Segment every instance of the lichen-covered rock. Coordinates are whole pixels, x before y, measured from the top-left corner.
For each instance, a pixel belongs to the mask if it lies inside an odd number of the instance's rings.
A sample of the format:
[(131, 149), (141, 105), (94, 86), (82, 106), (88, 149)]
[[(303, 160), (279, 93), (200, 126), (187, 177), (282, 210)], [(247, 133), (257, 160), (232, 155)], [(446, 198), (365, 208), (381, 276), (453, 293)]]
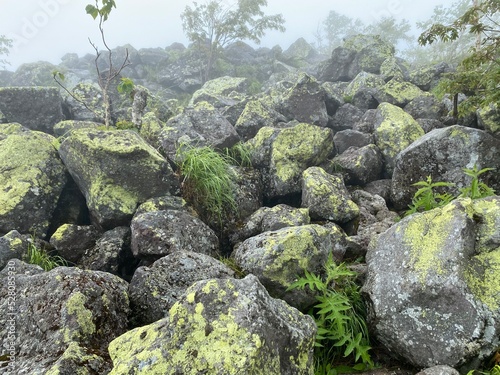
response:
[(69, 136), (73, 130), (85, 128), (91, 128), (96, 129), (104, 126), (103, 124), (98, 122), (88, 121), (69, 120), (61, 121), (54, 125), (53, 130), (56, 137), (59, 137), (59, 141), (61, 141)]
[[(76, 350), (77, 345), (89, 355), (95, 355), (94, 360), (106, 369), (103, 363), (108, 362), (107, 349), (109, 342), (127, 330), (127, 315), (129, 311), (126, 282), (112, 275), (105, 273), (81, 270), (77, 268), (59, 267), (49, 272), (44, 272), (40, 269), (30, 271), (21, 261), (13, 260), (0, 273), (1, 284), (0, 293), (0, 347), (5, 348), (15, 345), (15, 360), (3, 369), (3, 373), (12, 375), (45, 373), (58, 361), (62, 360), (69, 355), (68, 349)], [(15, 335), (10, 334), (12, 325), (15, 324)], [(12, 292), (15, 296), (15, 304), (12, 304)], [(86, 367), (91, 371), (90, 364), (81, 364)]]
[(410, 72), (409, 81), (421, 89), (425, 91), (429, 91), (436, 86), (439, 81), (441, 77), (444, 73), (448, 73), (452, 71), (451, 67), (445, 62), (442, 62), (432, 66), (424, 66), (420, 68), (415, 69)]
[(333, 135), (332, 130), (305, 123), (301, 123), (290, 128), (280, 129), (265, 127), (260, 129), (256, 136), (246, 143), (250, 148), (252, 155), (252, 164), (263, 173), (263, 191), (265, 199), (292, 194), (297, 194), (301, 192), (301, 176), (303, 171), (311, 166), (318, 165), (325, 161), (333, 151)]
[(0, 235), (15, 229), (21, 233), (35, 233), (39, 236), (45, 236), (48, 230), (51, 218), (67, 179), (67, 172), (54, 147), (55, 138), (45, 133), (29, 130), (19, 124), (0, 124)]
[[(463, 173), (463, 168), (472, 169), (475, 165), (480, 169), (488, 167), (500, 170), (500, 140), (481, 130), (454, 125), (450, 127), (434, 130), (422, 137), (405, 150), (396, 158), (393, 177), (393, 184), (392, 199), (396, 207), (403, 209), (407, 207), (417, 189), (413, 184), (419, 181), (426, 180), (427, 176), (431, 176), (433, 182), (442, 181), (456, 184), (445, 189), (455, 196), (460, 193), (459, 189), (470, 185), (471, 178)], [(500, 187), (500, 174), (490, 172), (481, 175), (481, 181), (498, 191)]]
[(0, 89), (0, 112), (1, 110), (9, 123), (19, 123), (30, 129), (44, 132), (49, 134), (53, 134), (53, 126), (57, 123), (64, 119), (62, 108), (62, 99), (57, 88), (51, 87), (6, 87)]
[(285, 50), (281, 56), (281, 60), (297, 68), (304, 68), (308, 66), (308, 62), (313, 61), (315, 57), (319, 55), (316, 49), (308, 43), (305, 39), (301, 37), (291, 44), (288, 49)]
[(296, 208), (283, 204), (279, 204), (273, 207), (261, 207), (256, 211), (244, 222), (243, 226), (234, 233), (231, 237), (231, 242), (234, 244), (240, 242), (264, 232), (277, 230), (285, 227), (298, 226), (310, 224), (309, 210), (306, 208)]
[(209, 146), (220, 149), (226, 148), (230, 148), (240, 140), (238, 134), (231, 123), (225, 118), (210, 104), (206, 102), (199, 102), (194, 107), (185, 109), (183, 113), (172, 118), (167, 122), (160, 135), (160, 138), (164, 152), (171, 160), (175, 160), (178, 146), (182, 144), (188, 146), (198, 147)]
[(350, 129), (339, 131), (340, 132), (335, 133), (333, 140), (337, 154), (341, 154), (349, 148), (354, 147), (360, 148), (374, 143), (373, 135)]
[(280, 122), (286, 122), (286, 117), (270, 107), (266, 106), (266, 104), (259, 100), (249, 100), (235, 124), (235, 129), (244, 141), (247, 141), (255, 136), (260, 128), (265, 127), (271, 127)]
[(500, 344), (500, 307), (498, 297), (500, 286), (497, 275), (500, 270), (500, 253), (499, 242), (500, 202), (498, 196), (480, 200), (459, 199), (441, 208), (409, 216), (378, 236), (370, 245), (367, 256), (368, 274), (363, 290), (369, 301), (369, 321), (372, 325), (377, 340), (393, 353), (420, 368), (438, 365), (459, 366), (489, 357)]
[(397, 78), (394, 78), (378, 89), (374, 94), (379, 103), (387, 102), (399, 107), (403, 107), (416, 98), (424, 95), (425, 93), (419, 88), (411, 83)]
[(348, 84), (345, 82), (323, 82), (321, 85), (325, 92), (325, 101), (327, 112), (329, 116), (333, 116), (340, 107), (345, 104), (344, 97), (344, 91)]
[(364, 71), (362, 71), (351, 81), (344, 91), (344, 95), (351, 98), (354, 98), (356, 94), (367, 89), (378, 89), (385, 85), (386, 82), (384, 81), (383, 77), (377, 74), (368, 73)]
[(299, 278), (305, 275), (305, 271), (317, 274), (323, 274), (326, 261), (335, 245), (335, 241), (341, 241), (342, 236), (340, 230), (335, 231), (316, 224), (311, 224), (300, 226), (283, 228), (275, 231), (269, 231), (250, 238), (237, 245), (231, 255), (236, 263), (244, 272), (255, 274), (273, 297), (282, 299), (303, 311), (315, 302), (314, 294), (307, 288), (303, 289), (286, 290), (290, 285)]
[(376, 144), (384, 156), (386, 166), (386, 173), (391, 176), (394, 168), (394, 161), (397, 155), (415, 141), (424, 135), (424, 131), (414, 119), (400, 108), (388, 103), (381, 103), (378, 108), (374, 126), (374, 132)]
[(170, 309), (182, 296), (188, 288), (197, 281), (216, 278), (227, 278), (234, 277), (234, 272), (221, 262), (207, 255), (186, 251), (178, 251), (170, 254), (156, 261), (150, 267), (139, 267), (135, 272), (129, 286), (129, 293), (131, 312), (131, 318), (134, 325), (143, 325), (150, 324), (165, 317)]
[(415, 98), (407, 104), (404, 108), (405, 112), (409, 113), (414, 119), (429, 119), (440, 120), (446, 116), (447, 116), (448, 112), (443, 102), (438, 100), (435, 96), (427, 94)]
[(188, 204), (182, 197), (176, 196), (163, 196), (161, 197), (156, 197), (148, 200), (140, 205), (137, 209), (135, 215), (137, 216), (143, 213), (156, 211), (173, 210), (184, 211), (191, 215), (196, 217), (198, 216), (195, 210), (191, 207)]
[(416, 375), (458, 375), (461, 373), (452, 367), (444, 365), (436, 365), (438, 366), (433, 366), (422, 370), (417, 373)]
[(151, 112), (148, 112), (143, 115), (142, 119), (142, 123), (139, 132), (142, 138), (146, 140), (152, 146), (157, 149), (161, 149), (161, 141), (160, 136), (166, 124), (157, 117), (155, 113)]
[[(65, 99), (66, 105), (70, 114), (70, 118), (77, 121), (102, 122), (104, 117), (103, 109), (104, 107), (104, 102), (102, 96), (102, 91), (97, 83), (80, 82), (75, 85), (75, 87), (71, 90), (74, 96), (81, 99), (81, 101), (77, 101), (72, 97), (68, 95)], [(82, 101), (87, 104), (87, 107), (81, 102)], [(88, 106), (92, 110), (87, 109)]]
[(22, 235), (18, 232), (16, 230), (12, 230), (0, 238), (0, 271), (5, 267), (9, 260), (14, 259), (21, 259), (27, 254), (28, 250), (29, 243), (26, 235)]
[(362, 110), (350, 103), (346, 103), (339, 108), (331, 119), (328, 123), (328, 127), (336, 131), (340, 131), (345, 130), (352, 129), (356, 123), (362, 119), (364, 113)]
[(144, 141), (137, 133), (130, 131), (109, 131), (89, 129), (80, 129), (73, 132), (60, 146), (59, 153), (70, 173), (84, 195), (89, 209), (95, 224), (105, 229), (128, 224), (138, 205), (150, 198), (167, 194), (177, 194), (179, 190), (179, 183), (168, 162), (153, 148)]
[(250, 275), (241, 280), (231, 279), (212, 279), (197, 282), (188, 289), (183, 297), (170, 309), (168, 317), (150, 325), (135, 329), (116, 339), (110, 344), (109, 352), (115, 366), (109, 375), (142, 374), (161, 374), (170, 375), (179, 374), (194, 375), (202, 373), (223, 375), (244, 374), (272, 374), (313, 375), (313, 349), (316, 330), (313, 320), (280, 300), (271, 298), (255, 276)]
[(394, 78), (405, 80), (409, 77), (409, 73), (410, 67), (408, 63), (402, 59), (397, 57), (392, 56), (394, 57), (390, 57), (383, 62), (380, 68), (380, 73), (386, 82)]
[(333, 175), (329, 174), (319, 167), (312, 167), (304, 171), (302, 178), (302, 207), (309, 208), (310, 215), (313, 220), (328, 220), (340, 223), (345, 223), (357, 217), (359, 213), (359, 209), (356, 204), (352, 201), (346, 188), (342, 177), (338, 175)]
[(490, 104), (489, 106), (481, 108), (476, 112), (479, 127), (496, 136), (500, 135), (500, 112), (497, 104)]
[(194, 93), (189, 104), (191, 107), (200, 102), (207, 102), (217, 108), (218, 107), (225, 103), (229, 104), (242, 99), (248, 87), (249, 83), (248, 78), (224, 76), (213, 79), (204, 83), (202, 87)]
[(373, 144), (368, 145), (360, 148), (352, 147), (343, 152), (342, 154), (335, 157), (331, 163), (340, 168), (346, 184), (351, 185), (365, 185), (370, 182), (380, 179), (382, 175), (384, 163), (383, 162), (383, 157), (377, 146)]
[(58, 254), (68, 261), (76, 264), (80, 259), (87, 249), (93, 247), (100, 234), (98, 230), (93, 226), (81, 226), (73, 224), (64, 224), (57, 229), (52, 235), (50, 239), (50, 243), (58, 252)]
[(131, 225), (132, 234), (131, 243), (133, 253), (136, 257), (150, 261), (154, 261), (162, 257), (177, 251), (191, 251), (217, 257), (219, 253), (219, 243), (216, 234), (204, 223), (199, 219), (191, 215), (184, 211), (170, 210), (157, 211), (147, 212), (134, 216)]
[(117, 275), (126, 280), (129, 281), (137, 265), (138, 261), (134, 258), (130, 248), (131, 236), (131, 231), (129, 227), (116, 227), (102, 234), (95, 242), (94, 246), (87, 249), (78, 262), (78, 266), (86, 269), (106, 272)]

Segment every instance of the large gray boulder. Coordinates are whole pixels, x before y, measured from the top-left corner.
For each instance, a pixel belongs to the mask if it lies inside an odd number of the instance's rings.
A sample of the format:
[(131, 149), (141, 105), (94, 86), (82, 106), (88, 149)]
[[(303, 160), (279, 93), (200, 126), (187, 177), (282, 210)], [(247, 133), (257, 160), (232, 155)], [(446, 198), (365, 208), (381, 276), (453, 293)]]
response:
[[(89, 373), (108, 373), (110, 366), (107, 357), (107, 348), (110, 341), (127, 331), (127, 316), (129, 311), (126, 282), (110, 274), (100, 272), (86, 271), (75, 268), (59, 267), (49, 272), (44, 272), (41, 268), (29, 265), (17, 260), (12, 260), (0, 274), (1, 286), (0, 295), (0, 344), (2, 348), (15, 347), (15, 358), (1, 373), (12, 375), (23, 374), (74, 373), (68, 368), (77, 358), (70, 353), (78, 352), (80, 360), (86, 357), (89, 361), (82, 361), (80, 371), (85, 370)], [(66, 361), (70, 357), (74, 360)]]
[(66, 170), (57, 153), (55, 138), (45, 133), (30, 130), (18, 124), (0, 124), (0, 235), (15, 229), (21, 233), (35, 233), (43, 238), (47, 233), (51, 219), (68, 178)]
[(276, 125), (280, 122), (286, 122), (286, 117), (278, 112), (269, 105), (271, 104), (265, 104), (263, 100), (254, 99), (247, 102), (244, 109), (235, 123), (235, 129), (244, 141), (246, 141), (254, 137), (262, 127), (272, 127)]
[(84, 195), (95, 225), (104, 229), (109, 229), (122, 225), (128, 225), (138, 205), (150, 198), (169, 194), (176, 194), (179, 190), (179, 183), (168, 162), (162, 155), (143, 140), (137, 133), (130, 131), (109, 131), (90, 129), (80, 129), (72, 132), (70, 136), (64, 140), (59, 149), (59, 153), (70, 173)]
[(221, 262), (207, 255), (186, 251), (179, 251), (161, 258), (148, 267), (139, 267), (135, 272), (129, 286), (129, 295), (131, 307), (131, 318), (134, 325), (147, 325), (164, 318), (170, 309), (182, 296), (188, 288), (197, 281), (216, 278), (227, 278), (234, 277), (234, 272)]
[(203, 86), (193, 94), (189, 104), (191, 106), (204, 101), (209, 103), (217, 108), (233, 104), (243, 99), (245, 93), (249, 84), (248, 78), (224, 76), (205, 82)]
[(368, 183), (379, 179), (382, 175), (384, 164), (383, 156), (378, 148), (375, 144), (370, 144), (360, 148), (350, 147), (341, 154), (335, 157), (332, 162), (333, 165), (340, 169), (345, 181), (349, 185), (365, 185)]
[(312, 375), (314, 371), (313, 358), (313, 351), (316, 329), (312, 318), (304, 315), (281, 300), (271, 298), (255, 276), (250, 275), (241, 280), (231, 279), (213, 279), (195, 282), (170, 310), (168, 317), (150, 325), (135, 329), (114, 340), (108, 348), (115, 367), (109, 375), (142, 374), (197, 374), (204, 373), (224, 375), (241, 374), (269, 374)]
[(9, 123), (17, 122), (30, 129), (41, 131), (46, 133), (53, 134), (53, 126), (64, 119), (62, 108), (63, 101), (58, 89), (53, 87), (8, 87), (4, 88), (0, 88), (0, 110), (4, 115)]
[(456, 367), (482, 361), (495, 351), (500, 343), (500, 314), (498, 274), (500, 270), (500, 197), (492, 197), (479, 200), (459, 199), (443, 207), (406, 217), (371, 242), (367, 255), (368, 274), (363, 290), (368, 300), (369, 320), (376, 339), (390, 351), (419, 368), (441, 365)]
[(459, 189), (470, 185), (471, 178), (463, 173), (463, 168), (472, 169), (475, 165), (480, 169), (487, 167), (495, 168), (494, 172), (481, 175), (481, 180), (499, 192), (500, 186), (500, 140), (481, 130), (456, 125), (450, 127), (433, 130), (413, 143), (395, 158), (392, 188), (392, 200), (396, 207), (403, 209), (409, 205), (417, 187), (411, 185), (417, 182), (426, 180), (427, 176), (431, 176), (433, 182), (441, 181), (454, 183), (455, 186), (447, 188), (450, 193), (454, 195), (459, 194)]
[(0, 238), (0, 271), (4, 268), (11, 259), (22, 259), (26, 255), (27, 255), (29, 243), (26, 235), (22, 235), (18, 232), (16, 230), (12, 230)]

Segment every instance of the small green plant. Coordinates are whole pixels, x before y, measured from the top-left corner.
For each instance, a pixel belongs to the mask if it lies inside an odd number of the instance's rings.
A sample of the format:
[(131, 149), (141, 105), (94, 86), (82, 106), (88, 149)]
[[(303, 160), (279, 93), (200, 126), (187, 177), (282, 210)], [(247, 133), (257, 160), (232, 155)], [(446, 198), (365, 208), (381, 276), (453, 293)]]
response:
[(252, 167), (251, 157), (251, 153), (246, 145), (241, 142), (239, 142), (232, 147), (224, 149), (225, 155), (229, 158), (228, 161), (234, 164), (239, 165), (245, 167)]
[(414, 195), (412, 202), (405, 214), (407, 216), (416, 212), (426, 211), (446, 205), (455, 198), (450, 193), (438, 193), (434, 191), (435, 188), (440, 187), (447, 187), (454, 186), (454, 183), (442, 182), (432, 182), (432, 177), (428, 175), (426, 181), (420, 181), (411, 185), (420, 187)]
[(345, 95), (343, 98), (344, 102), (347, 103), (352, 103), (354, 99), (354, 96), (350, 95)]
[(185, 198), (195, 206), (201, 208), (201, 214), (206, 215), (208, 219), (217, 219), (220, 224), (222, 223), (222, 218), (227, 212), (235, 211), (237, 206), (234, 195), (235, 188), (233, 184), (234, 174), (231, 169), (231, 165), (227, 157), (219, 153), (212, 148), (207, 146), (198, 148), (184, 145), (181, 145), (177, 150), (176, 159), (180, 160), (179, 171), (183, 177), (182, 186)]
[(339, 357), (350, 357), (358, 364), (350, 368), (352, 372), (374, 366), (370, 355), (369, 336), (366, 321), (366, 308), (360, 294), (360, 287), (355, 281), (357, 274), (349, 269), (344, 263), (337, 265), (330, 254), (325, 266), (325, 273), (324, 277), (306, 271), (304, 276), (292, 284), (288, 289), (303, 289), (307, 287), (316, 293), (317, 302), (308, 313), (314, 318), (318, 328), (315, 349), (315, 375), (330, 375), (337, 374), (338, 368), (333, 364), (338, 363)]
[(477, 370), (471, 370), (466, 374), (469, 375), (479, 375), (477, 374), (484, 375), (500, 375), (500, 366), (499, 364), (495, 364), (490, 370), (481, 371)]
[(67, 263), (65, 259), (59, 256), (52, 256), (48, 254), (45, 250), (37, 247), (33, 237), (29, 242), (28, 247), (28, 251), (25, 259), (27, 263), (37, 265), (44, 269), (45, 271), (49, 271), (59, 266), (67, 266)]
[(239, 265), (235, 262), (234, 258), (221, 256), (219, 259), (220, 261), (233, 271), (234, 271), (236, 277), (239, 278), (243, 278), (247, 275), (245, 273)]
[(490, 196), (495, 195), (495, 191), (484, 183), (479, 181), (479, 176), (484, 173), (488, 171), (494, 170), (494, 168), (485, 168), (478, 170), (477, 164), (471, 169), (463, 168), (464, 173), (472, 178), (471, 184), (467, 187), (460, 189), (461, 193), (458, 197), (468, 197), (472, 199), (484, 198)]

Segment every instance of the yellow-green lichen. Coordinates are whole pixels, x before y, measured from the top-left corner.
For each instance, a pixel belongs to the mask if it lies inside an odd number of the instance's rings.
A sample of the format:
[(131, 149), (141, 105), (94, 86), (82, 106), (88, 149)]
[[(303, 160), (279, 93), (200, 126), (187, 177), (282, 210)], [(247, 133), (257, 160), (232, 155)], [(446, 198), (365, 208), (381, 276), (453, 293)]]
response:
[[(94, 354), (87, 354), (84, 349), (80, 347), (78, 343), (71, 341), (63, 354), (58, 360), (44, 375), (60, 375), (62, 368), (64, 374), (66, 373), (64, 364), (66, 361), (70, 361), (80, 365), (87, 364), (94, 362), (99, 363), (105, 362), (102, 358)], [(90, 375), (91, 371), (88, 367), (78, 367), (73, 374), (76, 375)]]
[(479, 218), (479, 222), (477, 226), (475, 251), (478, 253), (487, 252), (497, 248), (500, 243), (500, 199), (493, 197), (495, 198), (490, 198), (475, 200), (473, 203), (475, 213)]
[[(67, 313), (70, 315), (75, 315), (78, 325), (78, 329), (75, 331), (65, 333), (69, 334), (64, 337), (66, 342), (70, 341), (74, 338), (81, 338), (82, 335), (88, 337), (96, 332), (96, 327), (93, 321), (92, 312), (84, 306), (87, 301), (87, 297), (80, 292), (74, 292), (68, 299), (66, 303)], [(68, 338), (72, 338), (69, 341)]]
[(115, 184), (108, 179), (96, 178), (92, 183), (89, 193), (88, 202), (88, 206), (99, 211), (104, 207), (113, 211), (118, 211), (127, 215), (133, 215), (138, 205), (138, 199), (137, 195), (121, 186)]
[(430, 94), (424, 92), (418, 87), (409, 82), (395, 78), (393, 78), (379, 89), (384, 93), (396, 104), (400, 105), (404, 105), (408, 103), (419, 96), (430, 95)]
[(465, 274), (465, 276), (468, 286), (474, 295), (492, 311), (498, 311), (500, 307), (500, 246), (496, 249), (489, 252), (480, 254), (472, 258), (471, 265)]
[(72, 226), (71, 224), (63, 224), (52, 234), (51, 239), (59, 240), (63, 239), (66, 233)]

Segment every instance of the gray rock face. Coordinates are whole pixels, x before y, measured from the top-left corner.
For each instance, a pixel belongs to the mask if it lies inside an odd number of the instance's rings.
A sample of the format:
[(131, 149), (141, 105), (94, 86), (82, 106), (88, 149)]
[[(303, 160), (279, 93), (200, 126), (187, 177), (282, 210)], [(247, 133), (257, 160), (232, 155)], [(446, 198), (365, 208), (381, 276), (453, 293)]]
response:
[(415, 98), (404, 107), (404, 110), (408, 113), (415, 119), (427, 119), (440, 120), (445, 117), (449, 113), (443, 102), (438, 100), (432, 95), (424, 95)]
[(131, 242), (132, 249), (134, 256), (147, 260), (156, 260), (171, 253), (179, 251), (192, 251), (216, 257), (218, 256), (219, 246), (218, 238), (212, 230), (198, 218), (194, 217), (183, 211), (169, 210), (163, 211), (155, 211), (139, 214), (134, 217), (131, 224), (132, 235)]
[(316, 327), (311, 317), (302, 314), (282, 301), (271, 298), (255, 276), (250, 275), (241, 280), (231, 279), (213, 279), (200, 281), (191, 286), (180, 300), (170, 309), (169, 317), (147, 326), (135, 329), (113, 341), (110, 346), (110, 355), (115, 365), (110, 375), (124, 375), (134, 371), (141, 371), (145, 373), (180, 374), (196, 374), (204, 372), (223, 375), (260, 373), (267, 374), (313, 375), (313, 350)]
[[(462, 168), (473, 168), (475, 164), (479, 169), (489, 167), (500, 170), (500, 140), (483, 131), (455, 125), (450, 127), (434, 130), (428, 133), (402, 152), (396, 159), (393, 177), (392, 194), (393, 201), (397, 208), (404, 209), (411, 203), (411, 199), (418, 188), (410, 185), (416, 182), (423, 180), (430, 175), (433, 182), (442, 181), (455, 183), (455, 187), (449, 187), (449, 193), (458, 194), (460, 189), (470, 184), (471, 178), (463, 173)], [(487, 173), (480, 176), (481, 180), (497, 190), (500, 186), (500, 173)]]
[(62, 111), (62, 99), (57, 88), (41, 87), (8, 87), (4, 88), (0, 88), (0, 111), (2, 111), (8, 122), (12, 123), (17, 122), (30, 129), (44, 132), (49, 134), (53, 134), (53, 126), (57, 123), (64, 119)]
[(176, 194), (179, 190), (179, 183), (168, 162), (153, 148), (144, 141), (137, 133), (130, 131), (106, 131), (90, 129), (80, 129), (73, 132), (60, 146), (59, 153), (69, 171), (85, 197), (95, 225), (107, 229), (122, 225), (128, 225), (138, 205), (150, 198), (167, 194)]
[(50, 237), (50, 244), (54, 246), (58, 252), (58, 254), (68, 261), (73, 263), (77, 263), (86, 250), (94, 246), (99, 236), (99, 231), (93, 226), (80, 226), (72, 224), (64, 224), (56, 230), (56, 232)]
[(129, 295), (131, 307), (131, 317), (133, 324), (140, 325), (150, 324), (165, 317), (170, 309), (182, 296), (188, 288), (197, 281), (215, 278), (227, 278), (234, 277), (234, 272), (218, 260), (203, 254), (186, 251), (179, 251), (161, 258), (148, 267), (139, 267), (134, 274), (129, 286)]
[(67, 172), (54, 147), (55, 138), (47, 134), (30, 130), (18, 124), (0, 124), (0, 235), (15, 229), (21, 233), (35, 233), (43, 237), (49, 229), (49, 223), (67, 179)]
[(373, 144), (370, 144), (360, 148), (352, 147), (333, 159), (333, 163), (340, 167), (346, 184), (351, 185), (359, 185), (363, 186), (372, 181), (378, 180), (382, 175), (384, 164), (382, 155), (377, 146)]
[[(60, 368), (63, 358), (68, 357), (70, 351), (81, 351), (88, 355), (95, 355), (94, 359), (81, 366), (91, 371), (92, 362), (99, 367), (92, 370), (98, 373), (105, 373), (110, 370), (107, 361), (107, 349), (109, 342), (126, 331), (128, 310), (127, 283), (111, 274), (81, 270), (77, 268), (59, 267), (49, 272), (43, 272), (14, 259), (0, 274), (1, 283), (0, 294), (0, 342), (2, 349), (15, 344), (16, 360), (2, 372), (10, 375), (46, 373), (55, 366)], [(9, 328), (14, 318), (16, 330), (14, 335), (9, 335)], [(16, 300), (13, 311), (9, 292), (14, 292)], [(16, 313), (13, 319), (8, 312)], [(12, 288), (8, 288), (8, 280)]]
[(4, 268), (11, 259), (22, 259), (23, 256), (27, 254), (29, 242), (27, 240), (26, 236), (21, 234), (15, 230), (12, 230), (4, 236), (0, 237), (0, 271)]
[(249, 83), (247, 78), (224, 76), (205, 82), (201, 89), (198, 90), (194, 93), (190, 102), (190, 106), (203, 101), (207, 102), (217, 108), (222, 107), (229, 104), (233, 104), (242, 99), (244, 93), (245, 93)]
[(247, 141), (256, 135), (259, 129), (266, 126), (272, 127), (278, 124), (278, 122), (286, 122), (286, 117), (278, 112), (268, 105), (259, 100), (251, 100), (246, 103), (247, 104), (234, 125), (236, 130), (243, 140)]
[(221, 149), (231, 147), (239, 141), (239, 135), (229, 121), (225, 118), (211, 105), (206, 102), (200, 102), (192, 108), (188, 108), (181, 114), (174, 117), (169, 120), (160, 135), (160, 138), (164, 152), (172, 160), (176, 160), (176, 149), (181, 144), (196, 147), (210, 146)]
[(412, 215), (402, 220), (371, 242), (367, 255), (368, 274), (363, 290), (369, 301), (369, 319), (376, 337), (388, 350), (419, 368), (439, 365), (457, 367), (476, 359), (480, 361), (495, 351), (499, 343), (500, 307), (497, 296), (499, 289), (497, 276), (499, 271), (499, 246), (500, 200), (497, 196), (480, 200), (459, 199), (442, 208)]
[(328, 127), (333, 129), (336, 131), (340, 131), (350, 129), (352, 129), (356, 123), (362, 119), (363, 115), (363, 111), (352, 104), (346, 103), (339, 108), (328, 124)]
[(285, 228), (274, 231), (269, 231), (250, 238), (236, 246), (232, 254), (236, 263), (245, 272), (255, 274), (273, 297), (282, 299), (301, 310), (305, 309), (315, 302), (314, 296), (309, 289), (287, 291), (287, 288), (307, 271), (317, 274), (322, 274), (324, 265), (336, 242), (343, 240), (340, 230), (336, 230), (315, 224)]
[(347, 130), (341, 131), (336, 133), (333, 139), (337, 153), (340, 155), (350, 147), (358, 147), (358, 148), (369, 145), (374, 143), (373, 135), (350, 129)]

